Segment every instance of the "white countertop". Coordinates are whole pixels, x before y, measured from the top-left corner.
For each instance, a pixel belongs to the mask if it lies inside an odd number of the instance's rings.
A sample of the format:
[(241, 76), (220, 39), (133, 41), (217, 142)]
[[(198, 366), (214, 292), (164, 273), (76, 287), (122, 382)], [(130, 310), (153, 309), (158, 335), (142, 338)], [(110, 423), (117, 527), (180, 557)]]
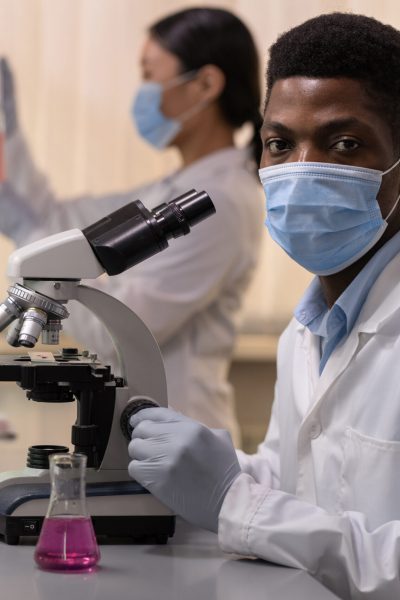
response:
[(178, 520), (176, 535), (165, 545), (100, 545), (102, 556), (98, 571), (88, 574), (68, 574), (40, 571), (33, 561), (34, 543), (28, 540), (24, 545), (8, 546), (0, 541), (0, 564), (1, 598), (11, 598), (15, 600), (113, 600), (291, 600), (334, 600), (336, 597), (305, 572), (277, 566), (261, 561), (233, 558), (221, 553), (217, 544), (217, 536), (209, 532), (193, 529), (183, 522)]

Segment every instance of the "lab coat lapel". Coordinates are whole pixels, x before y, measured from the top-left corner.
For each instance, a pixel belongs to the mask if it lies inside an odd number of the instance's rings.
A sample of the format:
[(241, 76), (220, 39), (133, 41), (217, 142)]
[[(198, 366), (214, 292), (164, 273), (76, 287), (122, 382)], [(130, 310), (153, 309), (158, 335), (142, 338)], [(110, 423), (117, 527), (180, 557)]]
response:
[(322, 373), (319, 378), (316, 388), (316, 395), (315, 393), (316, 402), (319, 402), (329, 389), (348, 366), (357, 351), (359, 344), (359, 330), (353, 327), (352, 331), (344, 343), (335, 349), (335, 350), (329, 358)]
[(306, 356), (308, 393), (311, 402), (308, 408), (305, 418), (309, 416), (310, 412), (314, 412), (320, 400), (347, 366), (356, 352), (358, 345), (358, 331), (353, 330), (346, 342), (331, 355), (325, 368), (321, 375), (319, 374), (320, 354), (319, 338), (311, 333), (308, 329), (304, 328), (302, 332), (302, 348)]
[(400, 255), (397, 255), (387, 266), (380, 275), (372, 288), (362, 309), (358, 319), (348, 337), (342, 344), (337, 347), (330, 357), (317, 383), (314, 403), (318, 403), (338, 378), (348, 366), (360, 347), (366, 343), (366, 336), (361, 334), (374, 335), (387, 319), (391, 317), (394, 311), (400, 309)]
[[(319, 406), (327, 392), (346, 368), (357, 351), (359, 338), (358, 331), (354, 329), (346, 341), (341, 347), (336, 349), (329, 359), (322, 374), (319, 376), (320, 351), (318, 337), (312, 334), (309, 330), (305, 329), (302, 333), (303, 338), (302, 349), (306, 356), (307, 378), (308, 393), (304, 397), (309, 397), (309, 404), (305, 412), (302, 423), (302, 428), (306, 427), (310, 419), (318, 410)], [(305, 378), (301, 375), (301, 382)]]

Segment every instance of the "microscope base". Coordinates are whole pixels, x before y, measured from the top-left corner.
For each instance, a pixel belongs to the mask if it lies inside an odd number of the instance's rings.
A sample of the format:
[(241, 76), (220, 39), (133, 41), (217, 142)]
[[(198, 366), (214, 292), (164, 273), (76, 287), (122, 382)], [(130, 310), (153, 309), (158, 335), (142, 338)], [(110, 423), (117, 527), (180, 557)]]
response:
[[(133, 544), (166, 544), (169, 537), (173, 536), (175, 528), (175, 516), (123, 516), (93, 516), (92, 520), (98, 543), (110, 537), (115, 544), (129, 542)], [(0, 535), (5, 543), (9, 545), (17, 545), (21, 537), (38, 537), (44, 518), (43, 516), (16, 516), (0, 515)]]
[[(95, 532), (101, 542), (102, 537), (114, 538), (116, 544), (120, 538), (125, 544), (128, 537), (134, 543), (156, 543), (165, 544), (174, 533), (175, 517), (169, 510), (137, 483), (133, 481), (93, 483), (87, 485), (87, 497), (88, 511), (92, 518)], [(16, 483), (0, 488), (0, 534), (6, 544), (17, 544), (21, 536), (38, 537), (49, 504), (50, 488), (48, 483)]]

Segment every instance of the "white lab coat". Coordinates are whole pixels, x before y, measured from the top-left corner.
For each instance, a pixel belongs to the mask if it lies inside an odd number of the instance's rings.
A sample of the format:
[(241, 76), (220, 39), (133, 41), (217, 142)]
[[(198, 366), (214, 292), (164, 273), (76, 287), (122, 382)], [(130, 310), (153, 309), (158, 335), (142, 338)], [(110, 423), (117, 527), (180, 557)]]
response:
[[(255, 265), (263, 229), (264, 205), (262, 190), (251, 168), (248, 150), (232, 148), (214, 153), (160, 181), (126, 193), (95, 198), (81, 198), (67, 202), (57, 202), (45, 179), (35, 168), (22, 136), (18, 133), (6, 143), (8, 183), (0, 192), (0, 230), (20, 245), (55, 232), (75, 227), (82, 228), (131, 201), (139, 198), (150, 209), (193, 188), (207, 191), (215, 204), (216, 214), (193, 228), (189, 235), (170, 242), (169, 248), (120, 275), (89, 282), (118, 298), (136, 312), (147, 324), (160, 344), (165, 364), (170, 406), (213, 427), (227, 428), (237, 442), (239, 437), (231, 387), (227, 380), (228, 368), (237, 328), (237, 318), (243, 295)], [(66, 330), (108, 363), (115, 364), (115, 353), (106, 331), (85, 308), (71, 305), (71, 316), (64, 322)]]
[(321, 376), (318, 371), (320, 354), (317, 338), (294, 319), (281, 337), (278, 353), (278, 374), (272, 418), (266, 438), (254, 456), (238, 453), (243, 471), (226, 496), (220, 516), (219, 537), (224, 551), (257, 557), (309, 571), (342, 598), (394, 600), (400, 597), (400, 273), (400, 254), (385, 268), (371, 290), (356, 323), (347, 340), (336, 349), (329, 359)]

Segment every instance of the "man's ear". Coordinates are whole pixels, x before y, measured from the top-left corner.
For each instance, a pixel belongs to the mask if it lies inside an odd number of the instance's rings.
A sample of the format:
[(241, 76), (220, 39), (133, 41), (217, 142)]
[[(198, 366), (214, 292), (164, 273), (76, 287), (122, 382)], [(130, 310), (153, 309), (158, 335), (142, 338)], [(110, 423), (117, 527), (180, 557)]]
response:
[(216, 66), (211, 64), (203, 66), (198, 72), (196, 79), (200, 87), (202, 99), (210, 102), (217, 99), (223, 92), (226, 82), (225, 76), (222, 70)]

